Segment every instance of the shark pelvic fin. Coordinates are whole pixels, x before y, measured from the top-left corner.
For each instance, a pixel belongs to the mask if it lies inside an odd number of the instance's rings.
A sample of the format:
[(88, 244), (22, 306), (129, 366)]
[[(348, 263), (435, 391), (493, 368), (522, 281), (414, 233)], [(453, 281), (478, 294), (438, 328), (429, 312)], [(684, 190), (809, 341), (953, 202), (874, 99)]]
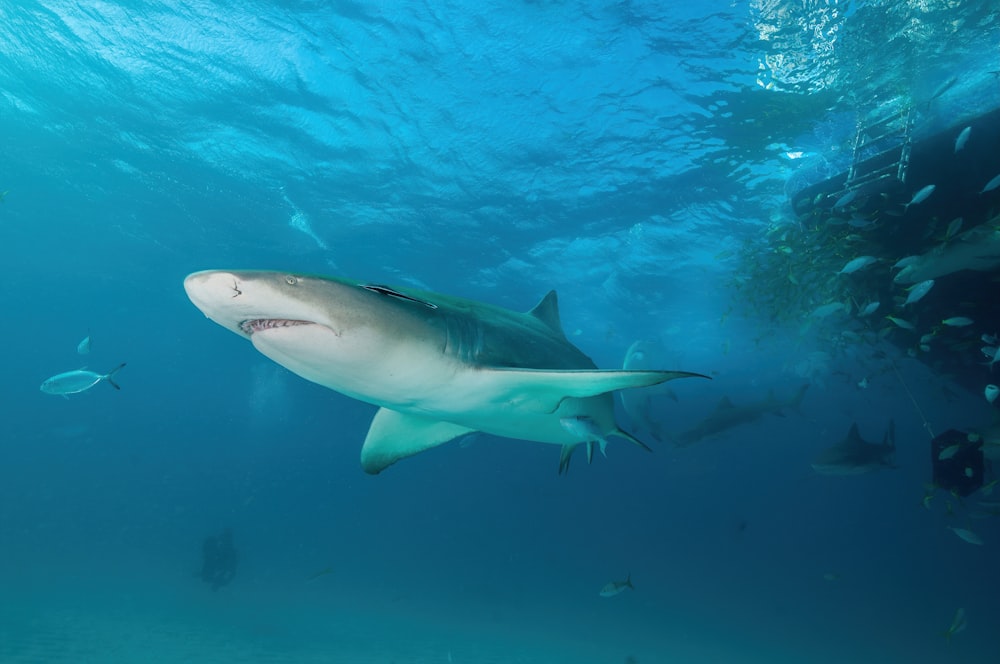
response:
[(691, 377), (708, 377), (699, 374), (676, 371), (573, 370), (544, 370), (496, 368), (483, 370), (490, 372), (494, 387), (501, 387), (507, 393), (506, 400), (519, 406), (533, 404), (540, 412), (555, 412), (566, 397), (586, 398), (622, 389), (650, 386), (680, 378)]
[(377, 474), (397, 461), (442, 444), (475, 430), (448, 422), (438, 421), (400, 413), (386, 408), (380, 408), (374, 417), (361, 451), (361, 464), (364, 471), (371, 474)]

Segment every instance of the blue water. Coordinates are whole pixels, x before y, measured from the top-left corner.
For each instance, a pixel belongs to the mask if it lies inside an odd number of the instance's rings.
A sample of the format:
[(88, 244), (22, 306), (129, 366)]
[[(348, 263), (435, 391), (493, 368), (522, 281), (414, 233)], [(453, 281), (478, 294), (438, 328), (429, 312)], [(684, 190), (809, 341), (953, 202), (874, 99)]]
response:
[[(761, 279), (770, 228), (790, 221), (789, 191), (846, 168), (857, 118), (881, 102), (903, 97), (922, 111), (917, 135), (930, 135), (1000, 106), (995, 47), (1000, 22), (991, 2), (449, 2), (75, 2), (25, 0), (0, 6), (0, 192), (4, 376), (0, 471), (0, 662), (194, 662), (551, 663), (992, 661), (998, 645), (997, 518), (973, 520), (974, 504), (937, 492), (927, 509), (922, 501), (930, 474), (927, 432), (978, 425), (992, 416), (982, 396), (885, 341), (880, 364), (823, 325), (775, 316), (785, 275)], [(617, 368), (633, 340), (659, 339), (659, 366), (711, 374), (714, 380), (671, 382), (676, 398), (655, 397), (654, 419), (668, 432), (681, 432), (710, 415), (724, 396), (741, 405), (809, 386), (803, 404), (684, 448), (648, 439), (655, 453), (616, 441), (588, 467), (580, 453), (561, 477), (556, 446), (479, 436), (408, 458), (377, 476), (363, 474), (357, 458), (375, 408), (299, 379), (200, 315), (181, 288), (185, 274), (207, 268), (253, 268), (325, 273), (452, 294), (523, 311), (554, 287), (567, 336), (604, 368)], [(857, 423), (865, 440), (878, 440), (895, 419), (898, 468), (852, 477), (818, 476), (810, 462)], [(240, 562), (232, 583), (213, 592), (198, 576), (204, 538), (232, 528)], [(103, 384), (66, 400), (37, 390), (49, 375), (83, 367), (104, 373), (123, 362), (118, 392)], [(605, 599), (597, 591), (629, 574), (636, 589)], [(969, 626), (949, 640), (942, 636), (961, 607)], [(947, 527), (971, 527), (985, 544), (969, 545)], [(93, 350), (81, 357), (76, 344), (89, 334)]]

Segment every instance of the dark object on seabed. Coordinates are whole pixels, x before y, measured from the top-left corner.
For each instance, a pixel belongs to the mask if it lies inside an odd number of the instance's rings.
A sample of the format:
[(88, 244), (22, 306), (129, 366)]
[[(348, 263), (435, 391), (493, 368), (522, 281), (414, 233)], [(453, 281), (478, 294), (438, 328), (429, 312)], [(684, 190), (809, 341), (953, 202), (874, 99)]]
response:
[(233, 544), (232, 530), (226, 528), (220, 536), (208, 536), (203, 543), (203, 560), (200, 578), (215, 590), (227, 585), (233, 580), (238, 562), (238, 554)]
[(970, 441), (968, 434), (955, 430), (948, 430), (931, 440), (931, 454), (933, 473), (933, 482), (936, 487), (964, 496), (971, 494), (982, 486), (984, 473), (984, 458), (981, 440)]

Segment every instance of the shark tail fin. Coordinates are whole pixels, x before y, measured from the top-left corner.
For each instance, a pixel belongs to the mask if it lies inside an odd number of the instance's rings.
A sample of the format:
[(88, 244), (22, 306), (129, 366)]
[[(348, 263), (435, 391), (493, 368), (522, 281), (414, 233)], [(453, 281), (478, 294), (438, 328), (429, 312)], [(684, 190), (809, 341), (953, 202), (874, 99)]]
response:
[(629, 572), (625, 581), (625, 586), (633, 590), (635, 589), (634, 586), (631, 581), (631, 577), (630, 572)]
[(126, 366), (126, 363), (122, 363), (117, 367), (106, 374), (102, 378), (108, 382), (114, 389), (119, 390), (121, 389), (119, 385), (115, 382), (113, 378), (117, 372)]

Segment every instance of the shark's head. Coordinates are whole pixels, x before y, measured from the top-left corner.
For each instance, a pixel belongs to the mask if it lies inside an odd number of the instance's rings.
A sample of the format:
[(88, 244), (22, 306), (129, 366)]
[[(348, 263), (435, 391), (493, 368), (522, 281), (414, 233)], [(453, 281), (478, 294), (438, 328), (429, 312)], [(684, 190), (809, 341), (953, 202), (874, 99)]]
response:
[[(433, 304), (383, 286), (365, 285), (351, 280), (264, 271), (203, 271), (190, 274), (183, 283), (188, 297), (207, 317), (223, 327), (250, 340), (261, 353), (309, 380), (356, 397), (375, 402), (380, 401), (357, 389), (359, 383), (378, 381), (379, 371), (398, 372), (400, 366), (420, 368), (401, 360), (415, 345), (432, 338), (433, 324), (427, 317), (436, 309)], [(407, 340), (402, 347), (399, 339)]]

